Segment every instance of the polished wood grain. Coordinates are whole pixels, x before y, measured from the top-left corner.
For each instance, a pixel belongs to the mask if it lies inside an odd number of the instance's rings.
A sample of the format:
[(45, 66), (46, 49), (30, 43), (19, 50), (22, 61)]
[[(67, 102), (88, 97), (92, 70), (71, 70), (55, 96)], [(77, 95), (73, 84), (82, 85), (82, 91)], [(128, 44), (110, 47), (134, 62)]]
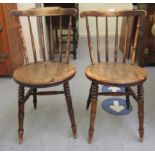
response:
[(97, 64), (88, 66), (85, 71), (86, 76), (92, 80), (94, 80), (104, 84), (121, 85), (127, 84), (126, 85), (134, 84), (136, 83), (145, 81), (147, 77), (147, 74), (145, 70), (144, 69), (137, 66), (135, 66), (127, 64), (109, 63), (99, 63)]
[(13, 76), (15, 80), (21, 84), (28, 85), (36, 86), (37, 84), (38, 86), (45, 85), (49, 85), (61, 82), (62, 81), (64, 81), (74, 76), (76, 71), (74, 66), (70, 64), (58, 63), (50, 62), (50, 61), (48, 62), (39, 62), (35, 64), (36, 63), (31, 63), (23, 66), (19, 68), (15, 71), (14, 76)]
[[(15, 17), (22, 16), (26, 16), (28, 19), (28, 23), (30, 34), (32, 49), (34, 60), (34, 62), (29, 63), (24, 40), (22, 30), (20, 23), (19, 24), (20, 31), (20, 35), (22, 39), (23, 49), (24, 47), (26, 64), (16, 69), (13, 76), (14, 80), (19, 84), (19, 89), (18, 96), (19, 94), (18, 109), (18, 118), (19, 126), (18, 131), (19, 141), (20, 145), (23, 141), (24, 125), (24, 108), (25, 102), (30, 98), (28, 97), (33, 96), (33, 105), (35, 110), (37, 107), (37, 95), (53, 95), (64, 94), (66, 98), (67, 107), (72, 129), (73, 135), (75, 139), (77, 136), (77, 130), (74, 116), (74, 112), (72, 102), (70, 90), (69, 85), (69, 81), (73, 78), (76, 73), (76, 69), (74, 65), (69, 64), (69, 57), (70, 49), (72, 20), (72, 16), (76, 15), (77, 11), (71, 8), (69, 9), (65, 9), (57, 7), (47, 7), (45, 8), (38, 8), (30, 9), (22, 11), (12, 11), (11, 14), (17, 16)], [(53, 16), (57, 16), (60, 18), (59, 27), (59, 31), (60, 33), (59, 38), (58, 57), (56, 60), (54, 57), (54, 51), (56, 51), (54, 43), (53, 35), (53, 31), (52, 20)], [(31, 16), (35, 16), (38, 20), (40, 30), (38, 31), (40, 38), (40, 47), (43, 58), (39, 61), (37, 61), (41, 58), (37, 58), (37, 52), (35, 43), (38, 38), (34, 37), (34, 28), (31, 22)], [(68, 29), (67, 42), (65, 50), (66, 50), (65, 54), (66, 54), (65, 60), (63, 59), (62, 54), (63, 47), (62, 44), (62, 20), (64, 16), (69, 16)], [(43, 18), (46, 16), (50, 16), (50, 27), (49, 25), (50, 30), (48, 30), (50, 38), (49, 43), (50, 50), (49, 55), (46, 55), (45, 48), (45, 43), (46, 45), (43, 26)], [(63, 85), (63, 91), (58, 90), (46, 91), (38, 91), (38, 88), (42, 88), (51, 87), (57, 86), (58, 85)], [(24, 92), (26, 87), (30, 88), (25, 94)], [(51, 59), (47, 61), (47, 58)]]
[(88, 16), (92, 17), (90, 16), (94, 17), (95, 16), (102, 17), (106, 17), (106, 16), (110, 17), (125, 16), (146, 16), (147, 12), (146, 14), (146, 11), (142, 10), (134, 10), (134, 13), (133, 10), (113, 10), (115, 11), (111, 10), (113, 11), (105, 10), (86, 10), (88, 11), (83, 11), (80, 13), (80, 17), (83, 18)]
[(77, 14), (77, 10), (73, 8), (69, 8), (53, 7), (44, 7), (42, 8), (35, 8), (19, 11), (21, 10), (15, 10), (11, 11), (11, 14), (17, 16), (56, 16), (67, 15), (71, 15), (75, 16)]
[[(116, 11), (118, 10), (109, 11), (99, 10), (101, 11), (93, 10), (84, 11), (80, 13), (81, 18), (86, 18), (86, 24), (88, 43), (91, 65), (87, 66), (85, 72), (86, 77), (91, 80), (91, 84), (90, 88), (87, 102), (86, 109), (88, 109), (91, 104), (90, 121), (90, 125), (88, 133), (89, 134), (88, 138), (88, 142), (91, 143), (93, 138), (95, 119), (96, 115), (97, 97), (98, 95), (113, 96), (125, 96), (126, 100), (127, 109), (131, 108), (130, 107), (130, 96), (132, 96), (138, 104), (139, 131), (139, 137), (141, 142), (143, 141), (144, 133), (143, 125), (144, 121), (144, 108), (143, 103), (144, 105), (143, 94), (143, 83), (147, 78), (147, 72), (142, 68), (136, 65), (135, 64), (135, 58), (137, 47), (138, 35), (140, 27), (140, 19), (147, 14), (144, 10), (128, 10)], [(133, 41), (132, 49), (131, 62), (127, 63), (126, 59), (127, 51), (127, 47), (128, 43), (127, 40), (129, 25), (129, 19), (134, 17), (138, 18), (137, 24)], [(118, 31), (119, 27), (118, 22), (120, 17), (124, 17), (127, 19), (125, 23), (125, 33), (123, 41), (124, 41), (123, 48), (123, 53), (120, 62), (118, 62), (118, 44), (119, 38)], [(104, 62), (101, 62), (101, 52), (100, 48), (99, 29), (98, 16), (101, 20), (105, 18), (105, 43), (104, 58), (105, 56)], [(116, 19), (115, 38), (114, 53), (113, 51), (114, 58), (110, 61), (111, 55), (110, 57), (111, 51), (108, 49), (111, 44), (109, 37), (110, 26), (108, 21), (111, 17)], [(91, 32), (89, 26), (89, 18), (95, 18), (96, 26), (97, 54), (97, 60), (95, 60), (91, 38)], [(109, 86), (121, 86), (125, 88), (125, 92), (98, 92), (98, 84)], [(137, 95), (132, 88), (133, 86), (137, 86)], [(101, 26), (100, 29), (104, 29)], [(100, 44), (103, 45), (103, 43)]]

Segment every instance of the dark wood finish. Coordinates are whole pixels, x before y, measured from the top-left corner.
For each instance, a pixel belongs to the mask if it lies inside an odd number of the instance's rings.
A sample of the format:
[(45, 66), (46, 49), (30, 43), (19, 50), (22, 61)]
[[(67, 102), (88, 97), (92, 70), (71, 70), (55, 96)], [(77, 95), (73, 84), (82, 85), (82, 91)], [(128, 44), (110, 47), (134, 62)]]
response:
[(90, 117), (90, 121), (89, 136), (88, 143), (91, 143), (92, 141), (94, 131), (94, 127), (96, 115), (97, 102), (98, 92), (98, 83), (94, 82), (92, 84), (92, 88), (91, 103), (91, 108)]
[(139, 133), (140, 141), (143, 142), (144, 136), (144, 126), (143, 128), (144, 120), (144, 105), (143, 92), (144, 94), (143, 89), (143, 85), (139, 84), (141, 85), (138, 85), (137, 89), (138, 97), (137, 99), (138, 103), (138, 110), (139, 124)]
[[(38, 8), (30, 9), (22, 11), (12, 11), (11, 14), (17, 17), (20, 16), (25, 16), (28, 18), (28, 22), (30, 33), (32, 48), (33, 50), (34, 62), (30, 63), (29, 64), (27, 54), (25, 54), (27, 60), (27, 64), (20, 67), (15, 71), (13, 77), (15, 81), (19, 84), (19, 104), (18, 109), (19, 115), (19, 128), (18, 132), (19, 138), (19, 143), (22, 143), (24, 130), (23, 128), (24, 114), (24, 104), (30, 96), (33, 96), (33, 103), (35, 110), (37, 107), (37, 95), (50, 95), (63, 94), (65, 95), (68, 109), (68, 113), (71, 121), (71, 125), (74, 137), (77, 138), (77, 132), (73, 109), (71, 96), (69, 86), (69, 80), (73, 78), (76, 72), (76, 68), (73, 65), (69, 64), (70, 37), (71, 33), (71, 26), (72, 16), (76, 15), (77, 11), (74, 9), (65, 9), (56, 7), (52, 8), (51, 6), (46, 8)], [(66, 50), (66, 62), (62, 62), (62, 38), (60, 37), (59, 43), (59, 55), (58, 59), (54, 59), (54, 47), (53, 43), (49, 43), (51, 49), (50, 56), (45, 56), (45, 45), (43, 28), (42, 21), (42, 17), (50, 15), (51, 23), (54, 15), (60, 17), (60, 36), (62, 35), (62, 29), (63, 25), (62, 20), (64, 16), (69, 16), (68, 30)], [(41, 51), (43, 55), (43, 61), (37, 61), (37, 56), (35, 44), (35, 37), (33, 34), (33, 28), (31, 25), (31, 16), (40, 18), (39, 21), (41, 27), (40, 31), (41, 37)], [(38, 88), (52, 87), (60, 84), (64, 86), (64, 91), (37, 91)], [(24, 45), (24, 40), (21, 27), (20, 26), (20, 31), (22, 39), (23, 46), (26, 53), (25, 43)], [(52, 30), (50, 30), (50, 41), (53, 41), (53, 37)], [(24, 87), (30, 87), (26, 94), (24, 94)], [(51, 57), (51, 60), (47, 61), (46, 58)], [(52, 29), (52, 24), (51, 24), (49, 28)]]
[[(73, 59), (76, 59), (77, 55), (77, 51), (76, 50), (78, 46), (78, 40), (79, 36), (78, 31), (78, 20), (79, 16), (77, 12), (77, 15), (73, 17), (72, 21), (71, 32), (71, 42), (73, 46), (72, 51), (69, 52), (72, 54), (73, 54)], [(51, 6), (54, 7), (70, 8), (74, 8), (78, 10), (78, 4), (76, 3), (44, 3), (44, 6), (47, 7)], [(55, 38), (57, 45), (58, 43), (60, 35), (59, 37), (58, 33), (59, 23), (59, 19), (58, 17), (54, 17), (53, 19), (52, 26), (53, 24), (53, 29), (55, 32)], [(64, 30), (69, 27), (68, 26), (69, 16), (68, 18), (67, 16), (63, 18), (62, 23), (62, 42), (65, 43), (66, 43), (66, 34)], [(49, 18), (46, 18), (47, 23), (49, 26), (50, 20), (49, 22)]]
[[(1, 26), (0, 35), (0, 55), (2, 55), (3, 58), (7, 56), (3, 56), (6, 55), (7, 55), (8, 58), (0, 64), (0, 76), (3, 76), (12, 75), (15, 69), (23, 64), (24, 61), (23, 56), (23, 49), (21, 46), (21, 39), (19, 35), (18, 26), (18, 18), (12, 17), (9, 13), (9, 11), (13, 9), (16, 10), (17, 8), (17, 4), (13, 3), (8, 4), (2, 3), (0, 3), (0, 28)], [(4, 54), (1, 54), (2, 52)]]
[(155, 4), (153, 3), (147, 4), (143, 3), (145, 4), (137, 4), (138, 8), (139, 9), (143, 9), (147, 12), (147, 16), (141, 20), (141, 25), (142, 25), (140, 29), (139, 38), (138, 48), (138, 52), (137, 56), (138, 62), (140, 66), (144, 66), (155, 65), (155, 46), (154, 41), (155, 43), (155, 38), (151, 32), (151, 29), (154, 23), (153, 17), (154, 17), (155, 8)]
[[(137, 3), (136, 5), (137, 9), (142, 9), (146, 11), (147, 12), (147, 16), (144, 18), (142, 18), (140, 24), (141, 26), (139, 30), (140, 32), (138, 36), (138, 41), (137, 54), (134, 56), (137, 57), (137, 61), (140, 66), (146, 66), (155, 65), (155, 45), (154, 47), (155, 38), (151, 32), (152, 27), (154, 23), (154, 19), (155, 5), (154, 3)], [(129, 26), (127, 44), (127, 54), (128, 58), (131, 58), (131, 51), (132, 47), (133, 37), (132, 37), (135, 32), (137, 21), (139, 19), (135, 18), (130, 18), (129, 21)], [(122, 40), (124, 37), (123, 33), (125, 28), (125, 24), (126, 18), (123, 18), (122, 25), (121, 37), (121, 41), (119, 46), (122, 52), (123, 50), (123, 46), (124, 44)]]
[[(85, 73), (86, 77), (92, 82), (89, 93), (86, 109), (88, 109), (91, 104), (90, 120), (89, 135), (88, 142), (91, 143), (93, 138), (94, 128), (96, 113), (97, 99), (98, 95), (115, 96), (122, 96), (122, 95), (126, 96), (127, 107), (129, 110), (130, 104), (130, 95), (134, 98), (138, 104), (139, 127), (140, 141), (142, 141), (144, 133), (143, 127), (144, 119), (144, 115), (143, 110), (144, 112), (143, 89), (143, 83), (147, 78), (147, 74), (145, 70), (139, 66), (135, 65), (135, 58), (139, 31), (140, 27), (140, 18), (146, 15), (146, 12), (142, 10), (114, 11), (98, 11), (94, 10), (92, 11), (84, 11), (79, 15), (83, 18), (86, 17), (86, 25), (87, 31), (88, 43), (91, 65), (87, 66)], [(126, 58), (127, 50), (127, 40), (129, 24), (129, 18), (137, 17), (137, 21), (135, 33), (133, 37), (133, 41), (131, 57), (131, 63), (127, 64)], [(118, 23), (119, 17), (126, 17), (124, 40), (122, 58), (121, 62), (118, 62), (117, 58), (118, 52)], [(112, 54), (109, 51), (109, 45), (110, 45), (108, 32), (109, 30), (108, 20), (111, 16), (116, 18), (116, 30), (115, 39), (114, 54), (114, 58), (111, 62), (108, 54)], [(99, 17), (105, 17), (105, 62), (101, 62), (100, 55), (99, 30), (98, 20), (97, 19)], [(96, 20), (97, 44), (97, 63), (95, 60), (93, 50), (93, 46), (91, 41), (91, 37), (89, 23), (89, 18), (93, 17), (97, 18)], [(125, 93), (115, 92), (98, 92), (98, 84), (110, 86), (121, 86), (125, 87)], [(138, 87), (137, 95), (132, 88), (130, 88), (134, 86)]]

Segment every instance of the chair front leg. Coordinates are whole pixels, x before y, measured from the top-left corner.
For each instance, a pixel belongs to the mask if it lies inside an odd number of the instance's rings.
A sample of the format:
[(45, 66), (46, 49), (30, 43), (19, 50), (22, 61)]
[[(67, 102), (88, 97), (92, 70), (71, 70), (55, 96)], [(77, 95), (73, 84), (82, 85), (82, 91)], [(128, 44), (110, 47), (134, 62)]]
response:
[(91, 105), (90, 120), (89, 136), (88, 143), (90, 144), (92, 141), (94, 131), (94, 127), (96, 115), (97, 102), (98, 92), (98, 84), (96, 83), (92, 83), (92, 90)]
[(143, 89), (143, 85), (141, 84), (142, 85), (138, 85), (137, 89), (138, 97), (138, 111), (139, 125), (139, 130), (140, 142), (143, 142), (144, 134), (144, 126), (143, 128), (144, 120), (144, 104), (143, 93), (144, 95)]
[(64, 83), (64, 90), (67, 104), (68, 112), (70, 118), (71, 124), (72, 129), (74, 138), (77, 138), (77, 130), (74, 116), (74, 112), (72, 104), (72, 100), (70, 92), (70, 90), (68, 82)]
[(18, 105), (18, 119), (19, 125), (18, 134), (19, 140), (19, 144), (22, 144), (23, 140), (23, 135), (24, 131), (23, 127), (24, 117), (24, 87), (23, 86), (19, 86), (19, 90), (18, 94), (19, 92)]

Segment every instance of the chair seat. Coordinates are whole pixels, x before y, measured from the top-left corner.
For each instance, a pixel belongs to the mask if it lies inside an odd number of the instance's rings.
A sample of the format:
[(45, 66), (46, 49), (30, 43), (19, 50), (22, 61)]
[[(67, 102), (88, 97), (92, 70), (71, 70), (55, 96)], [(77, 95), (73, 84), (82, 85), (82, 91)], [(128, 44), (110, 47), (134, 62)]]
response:
[(139, 67), (135, 65), (124, 64), (112, 63), (98, 63), (98, 64), (87, 66), (86, 70), (85, 71), (86, 76), (91, 80), (94, 80), (100, 83), (106, 84), (119, 85), (126, 85), (135, 84), (142, 81), (146, 80), (147, 76), (147, 75), (146, 71), (142, 68)]
[(21, 84), (27, 85), (30, 86), (40, 86), (56, 84), (60, 83), (71, 78), (75, 75), (76, 71), (75, 67), (72, 65), (71, 64), (57, 63), (50, 61), (46, 61), (48, 62), (42, 62), (32, 63), (19, 67), (14, 73), (13, 77), (15, 81)]

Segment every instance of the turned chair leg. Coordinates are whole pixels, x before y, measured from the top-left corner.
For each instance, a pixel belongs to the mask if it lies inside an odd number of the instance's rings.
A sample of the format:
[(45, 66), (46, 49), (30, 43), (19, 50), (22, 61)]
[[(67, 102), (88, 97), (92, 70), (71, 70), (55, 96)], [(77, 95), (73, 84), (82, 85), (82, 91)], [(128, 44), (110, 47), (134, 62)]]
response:
[(70, 92), (70, 90), (68, 82), (64, 83), (64, 88), (66, 100), (67, 104), (68, 112), (70, 118), (72, 130), (74, 138), (77, 138), (77, 130), (74, 116), (74, 112), (72, 104), (72, 100)]
[(91, 105), (90, 120), (89, 136), (88, 141), (89, 145), (92, 141), (94, 131), (94, 127), (96, 115), (97, 102), (98, 92), (98, 84), (97, 83), (93, 83), (92, 86), (92, 90)]
[(142, 85), (138, 85), (137, 89), (138, 99), (138, 111), (139, 125), (139, 132), (140, 142), (143, 142), (144, 134), (144, 126), (143, 128), (144, 120), (144, 104), (143, 93), (144, 95), (143, 89), (143, 85), (141, 84)]
[(87, 99), (87, 101), (86, 110), (88, 110), (91, 102), (91, 98), (92, 90), (92, 83), (89, 91), (88, 101)]
[[(128, 94), (126, 94), (126, 101), (127, 109), (128, 111), (130, 107), (130, 99)], [(127, 93), (128, 92), (128, 88), (126, 86), (125, 91)]]
[(33, 101), (34, 109), (38, 108), (37, 107), (37, 93), (36, 95), (37, 91), (37, 88), (33, 88)]
[(23, 135), (24, 131), (23, 127), (24, 117), (24, 87), (23, 86), (19, 86), (19, 90), (18, 94), (19, 92), (18, 105), (18, 119), (19, 125), (18, 134), (19, 140), (19, 144), (22, 144), (23, 140)]

